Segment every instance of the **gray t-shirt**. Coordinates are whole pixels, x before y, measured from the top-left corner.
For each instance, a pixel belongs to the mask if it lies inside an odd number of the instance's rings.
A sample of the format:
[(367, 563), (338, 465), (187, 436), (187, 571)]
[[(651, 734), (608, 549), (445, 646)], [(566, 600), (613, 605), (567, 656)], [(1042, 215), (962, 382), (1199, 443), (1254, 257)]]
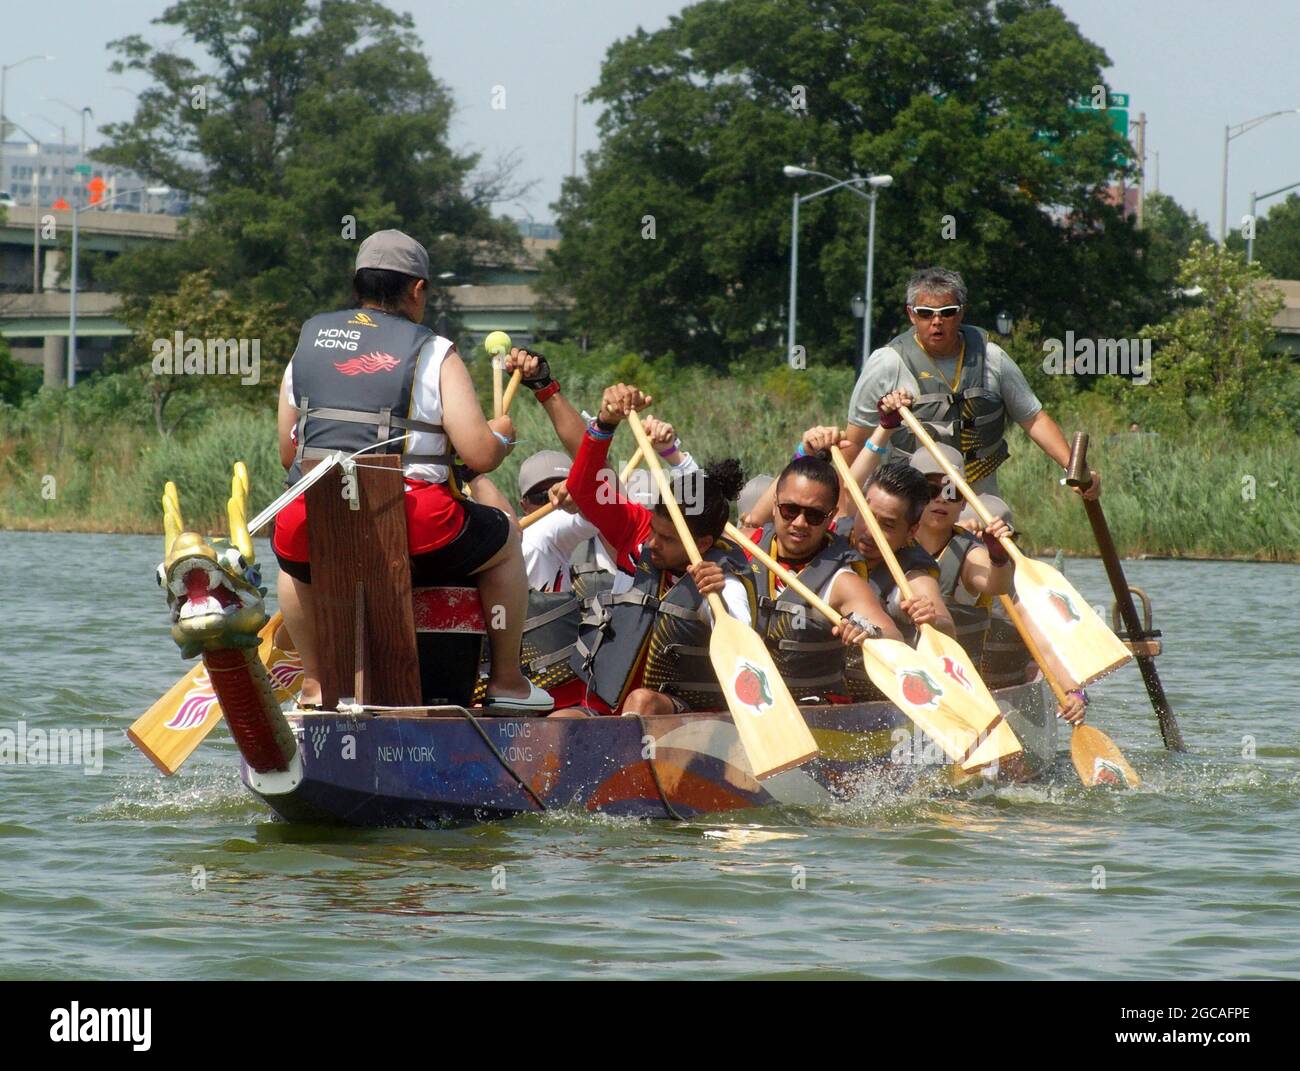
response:
[[(905, 387), (915, 396), (945, 390), (947, 385), (925, 377), (923, 389), (908, 369), (899, 352), (886, 345), (871, 353), (855, 386), (850, 403), (848, 421), (850, 425), (873, 429), (878, 425), (877, 402), (883, 395)], [(1034, 416), (1042, 409), (1042, 405), (1012, 359), (997, 345), (989, 340), (986, 349), (989, 388), (1001, 396), (1009, 420), (1020, 423)], [(940, 373), (950, 385), (956, 372), (957, 356), (933, 359)]]

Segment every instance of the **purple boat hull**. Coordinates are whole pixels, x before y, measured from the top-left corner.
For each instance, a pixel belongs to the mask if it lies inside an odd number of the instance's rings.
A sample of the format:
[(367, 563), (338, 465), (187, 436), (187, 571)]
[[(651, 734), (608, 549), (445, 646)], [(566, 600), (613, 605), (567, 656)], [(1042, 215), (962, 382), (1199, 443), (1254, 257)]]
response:
[[(288, 773), (259, 774), (241, 763), (244, 783), (282, 818), (295, 823), (431, 827), (471, 823), (562, 807), (638, 817), (679, 818), (775, 805), (814, 807), (850, 798), (881, 783), (903, 787), (948, 765), (943, 753), (888, 702), (803, 707), (822, 754), (799, 767), (760, 781), (753, 777), (733, 723), (726, 711), (666, 716), (576, 719), (474, 718), (460, 707), (441, 708), (431, 715), (382, 716), (315, 713), (290, 716), (300, 748)], [(1031, 779), (1053, 762), (1057, 720), (1047, 687), (1038, 681), (994, 693), (1025, 749), (1023, 758), (996, 773), (1003, 780)]]

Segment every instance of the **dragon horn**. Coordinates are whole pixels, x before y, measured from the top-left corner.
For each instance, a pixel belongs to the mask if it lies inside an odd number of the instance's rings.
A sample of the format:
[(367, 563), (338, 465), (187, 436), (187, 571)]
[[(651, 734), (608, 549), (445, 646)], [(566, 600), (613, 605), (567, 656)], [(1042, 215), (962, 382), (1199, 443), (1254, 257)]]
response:
[(232, 479), (232, 495), (227, 504), (228, 518), (230, 526), (230, 540), (239, 550), (249, 565), (253, 564), (255, 560), (254, 548), (247, 526), (246, 516), (248, 485), (247, 469), (242, 462), (236, 462)]
[(163, 511), (164, 529), (164, 559), (168, 556), (175, 541), (183, 530), (183, 522), (180, 511), (178, 494), (174, 482), (168, 481), (165, 486), (161, 501)]

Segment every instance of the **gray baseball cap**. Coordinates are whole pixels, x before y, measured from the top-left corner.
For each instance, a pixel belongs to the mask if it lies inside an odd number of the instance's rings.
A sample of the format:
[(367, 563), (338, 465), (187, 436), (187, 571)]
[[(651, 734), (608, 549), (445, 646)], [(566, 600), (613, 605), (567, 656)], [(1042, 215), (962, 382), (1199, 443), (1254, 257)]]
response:
[(567, 454), (557, 451), (539, 451), (525, 459), (519, 469), (519, 493), (521, 498), (526, 496), (535, 488), (547, 481), (567, 478), (571, 468), (571, 460)]
[[(988, 494), (979, 495), (981, 503), (990, 515), (1005, 522), (1008, 526), (1013, 526), (1012, 512), (1010, 506), (1000, 497)], [(973, 521), (982, 524), (968, 503), (964, 508), (958, 519), (959, 525)]]
[(752, 511), (775, 478), (770, 475), (762, 474), (750, 479), (743, 487), (738, 498), (738, 515), (743, 518)]
[(355, 270), (366, 268), (389, 270), (426, 280), (430, 278), (430, 267), (428, 253), (424, 246), (405, 233), (395, 229), (376, 231), (362, 241), (356, 257)]
[[(910, 465), (925, 474), (943, 474), (943, 470), (930, 452), (928, 448), (919, 445), (910, 460)], [(963, 473), (964, 465), (964, 460), (961, 454), (954, 448), (945, 444), (936, 444), (940, 452), (959, 474)]]

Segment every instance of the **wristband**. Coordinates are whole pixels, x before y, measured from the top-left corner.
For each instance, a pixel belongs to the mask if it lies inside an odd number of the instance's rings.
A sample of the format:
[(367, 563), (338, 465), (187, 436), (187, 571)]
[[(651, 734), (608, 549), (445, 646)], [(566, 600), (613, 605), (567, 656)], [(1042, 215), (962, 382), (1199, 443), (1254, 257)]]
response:
[(493, 429), (492, 434), (508, 449), (515, 444), (502, 433)]
[(802, 458), (807, 456), (805, 447), (803, 441), (801, 440), (796, 449), (794, 456), (795, 459)]
[(657, 450), (656, 453), (661, 457), (666, 458), (679, 451), (680, 447), (680, 439), (675, 439), (673, 443), (665, 450)]
[(897, 410), (886, 412), (880, 409), (878, 404), (877, 410), (879, 418), (879, 422), (880, 426), (888, 430), (897, 429), (902, 423), (901, 413)]
[(872, 452), (882, 456), (888, 453), (888, 447), (884, 447), (878, 446), (869, 440), (864, 443), (865, 448), (866, 448)]
[(560, 381), (556, 379), (552, 379), (543, 386), (534, 391), (534, 397), (539, 403), (543, 403), (560, 391), (561, 387)]
[(608, 427), (597, 418), (588, 425), (588, 432), (593, 438), (603, 441), (612, 439), (616, 429), (612, 429), (608, 431), (602, 430), (602, 427)]
[(1003, 566), (1010, 561), (1009, 554), (998, 539), (985, 531), (982, 538), (988, 552), (992, 565), (997, 566)]

